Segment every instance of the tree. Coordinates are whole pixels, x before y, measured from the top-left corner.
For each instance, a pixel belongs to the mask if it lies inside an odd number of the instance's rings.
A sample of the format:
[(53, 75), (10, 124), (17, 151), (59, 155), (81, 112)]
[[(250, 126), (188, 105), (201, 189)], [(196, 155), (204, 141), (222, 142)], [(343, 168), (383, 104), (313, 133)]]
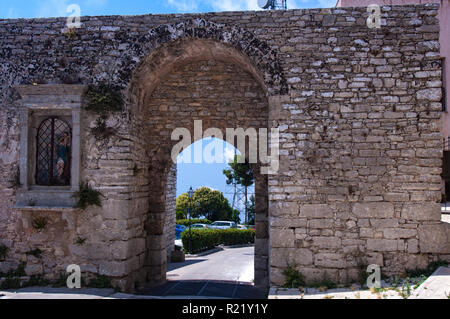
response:
[(248, 202), (248, 188), (254, 184), (254, 177), (253, 172), (248, 161), (242, 161), (240, 155), (235, 155), (232, 161), (229, 162), (230, 169), (223, 170), (223, 174), (225, 175), (227, 179), (226, 183), (229, 185), (235, 183), (243, 186), (245, 194), (245, 223), (248, 224), (248, 214), (247, 210)]
[(233, 209), (232, 210), (232, 214), (230, 220), (236, 223), (237, 224), (241, 223), (240, 222), (240, 214), (239, 210)]
[[(227, 199), (224, 197), (222, 192), (206, 187), (202, 187), (195, 190), (193, 197), (191, 200), (191, 218), (206, 218), (212, 221), (221, 220), (235, 220), (236, 218), (235, 213), (231, 207)], [(176, 208), (177, 216), (183, 212), (187, 219), (187, 210), (189, 203), (188, 193), (183, 193), (176, 199)], [(239, 214), (237, 214), (237, 218), (239, 219)]]
[(248, 215), (248, 225), (255, 225), (255, 199), (254, 195), (251, 195), (250, 198), (250, 202), (247, 209)]
[(179, 195), (176, 200), (176, 218), (179, 219), (184, 219), (188, 218), (187, 214), (188, 200), (189, 200), (188, 195), (187, 193), (182, 193), (184, 194)]

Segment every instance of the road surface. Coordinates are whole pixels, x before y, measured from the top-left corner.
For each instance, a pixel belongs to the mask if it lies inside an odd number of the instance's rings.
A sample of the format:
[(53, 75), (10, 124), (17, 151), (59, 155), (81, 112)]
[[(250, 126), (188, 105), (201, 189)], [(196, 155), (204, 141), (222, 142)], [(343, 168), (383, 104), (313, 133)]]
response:
[(169, 263), (167, 269), (167, 280), (204, 280), (227, 281), (252, 283), (254, 278), (254, 247), (243, 247), (241, 248), (231, 248), (204, 256), (196, 257), (186, 257), (185, 263)]

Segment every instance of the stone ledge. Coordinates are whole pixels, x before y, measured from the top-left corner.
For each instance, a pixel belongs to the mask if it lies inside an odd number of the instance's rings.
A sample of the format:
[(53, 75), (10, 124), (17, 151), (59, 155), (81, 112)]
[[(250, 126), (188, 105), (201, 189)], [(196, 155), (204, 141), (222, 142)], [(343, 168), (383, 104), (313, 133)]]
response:
[(53, 211), (58, 212), (56, 211), (67, 212), (71, 212), (80, 211), (80, 209), (75, 207), (58, 207), (40, 206), (17, 206), (17, 205), (10, 208), (15, 209), (21, 211)]

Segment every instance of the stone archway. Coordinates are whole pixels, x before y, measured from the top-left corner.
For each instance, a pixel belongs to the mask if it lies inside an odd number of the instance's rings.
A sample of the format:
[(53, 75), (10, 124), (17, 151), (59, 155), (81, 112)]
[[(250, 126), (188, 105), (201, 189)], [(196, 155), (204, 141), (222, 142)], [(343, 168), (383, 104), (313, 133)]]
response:
[[(171, 159), (171, 149), (177, 142), (171, 140), (171, 134), (175, 128), (184, 127), (190, 132), (194, 142), (199, 139), (194, 133), (194, 120), (202, 120), (203, 131), (209, 128), (218, 128), (225, 138), (226, 128), (269, 128), (269, 106), (268, 91), (264, 76), (245, 55), (228, 45), (216, 41), (201, 39), (181, 39), (168, 43), (145, 59), (131, 81), (130, 92), (131, 128), (134, 139), (134, 160), (145, 173), (136, 185), (134, 210), (136, 215), (142, 216), (147, 237), (144, 267), (140, 274), (146, 276), (146, 281), (155, 284), (164, 282), (166, 273), (166, 259), (172, 238), (166, 234), (175, 222), (174, 200), (176, 173), (175, 165)], [(260, 173), (259, 164), (254, 165), (255, 176), (256, 220), (257, 231), (255, 249), (255, 282), (257, 286), (268, 286), (268, 193), (267, 176)]]

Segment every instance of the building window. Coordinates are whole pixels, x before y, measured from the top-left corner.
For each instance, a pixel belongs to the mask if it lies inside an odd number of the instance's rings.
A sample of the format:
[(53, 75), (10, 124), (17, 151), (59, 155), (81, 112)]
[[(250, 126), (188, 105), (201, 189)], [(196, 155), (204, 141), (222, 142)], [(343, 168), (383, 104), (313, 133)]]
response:
[(36, 180), (36, 184), (44, 186), (69, 186), (71, 174), (71, 131), (70, 126), (63, 120), (53, 117), (42, 121), (37, 132), (37, 141)]

